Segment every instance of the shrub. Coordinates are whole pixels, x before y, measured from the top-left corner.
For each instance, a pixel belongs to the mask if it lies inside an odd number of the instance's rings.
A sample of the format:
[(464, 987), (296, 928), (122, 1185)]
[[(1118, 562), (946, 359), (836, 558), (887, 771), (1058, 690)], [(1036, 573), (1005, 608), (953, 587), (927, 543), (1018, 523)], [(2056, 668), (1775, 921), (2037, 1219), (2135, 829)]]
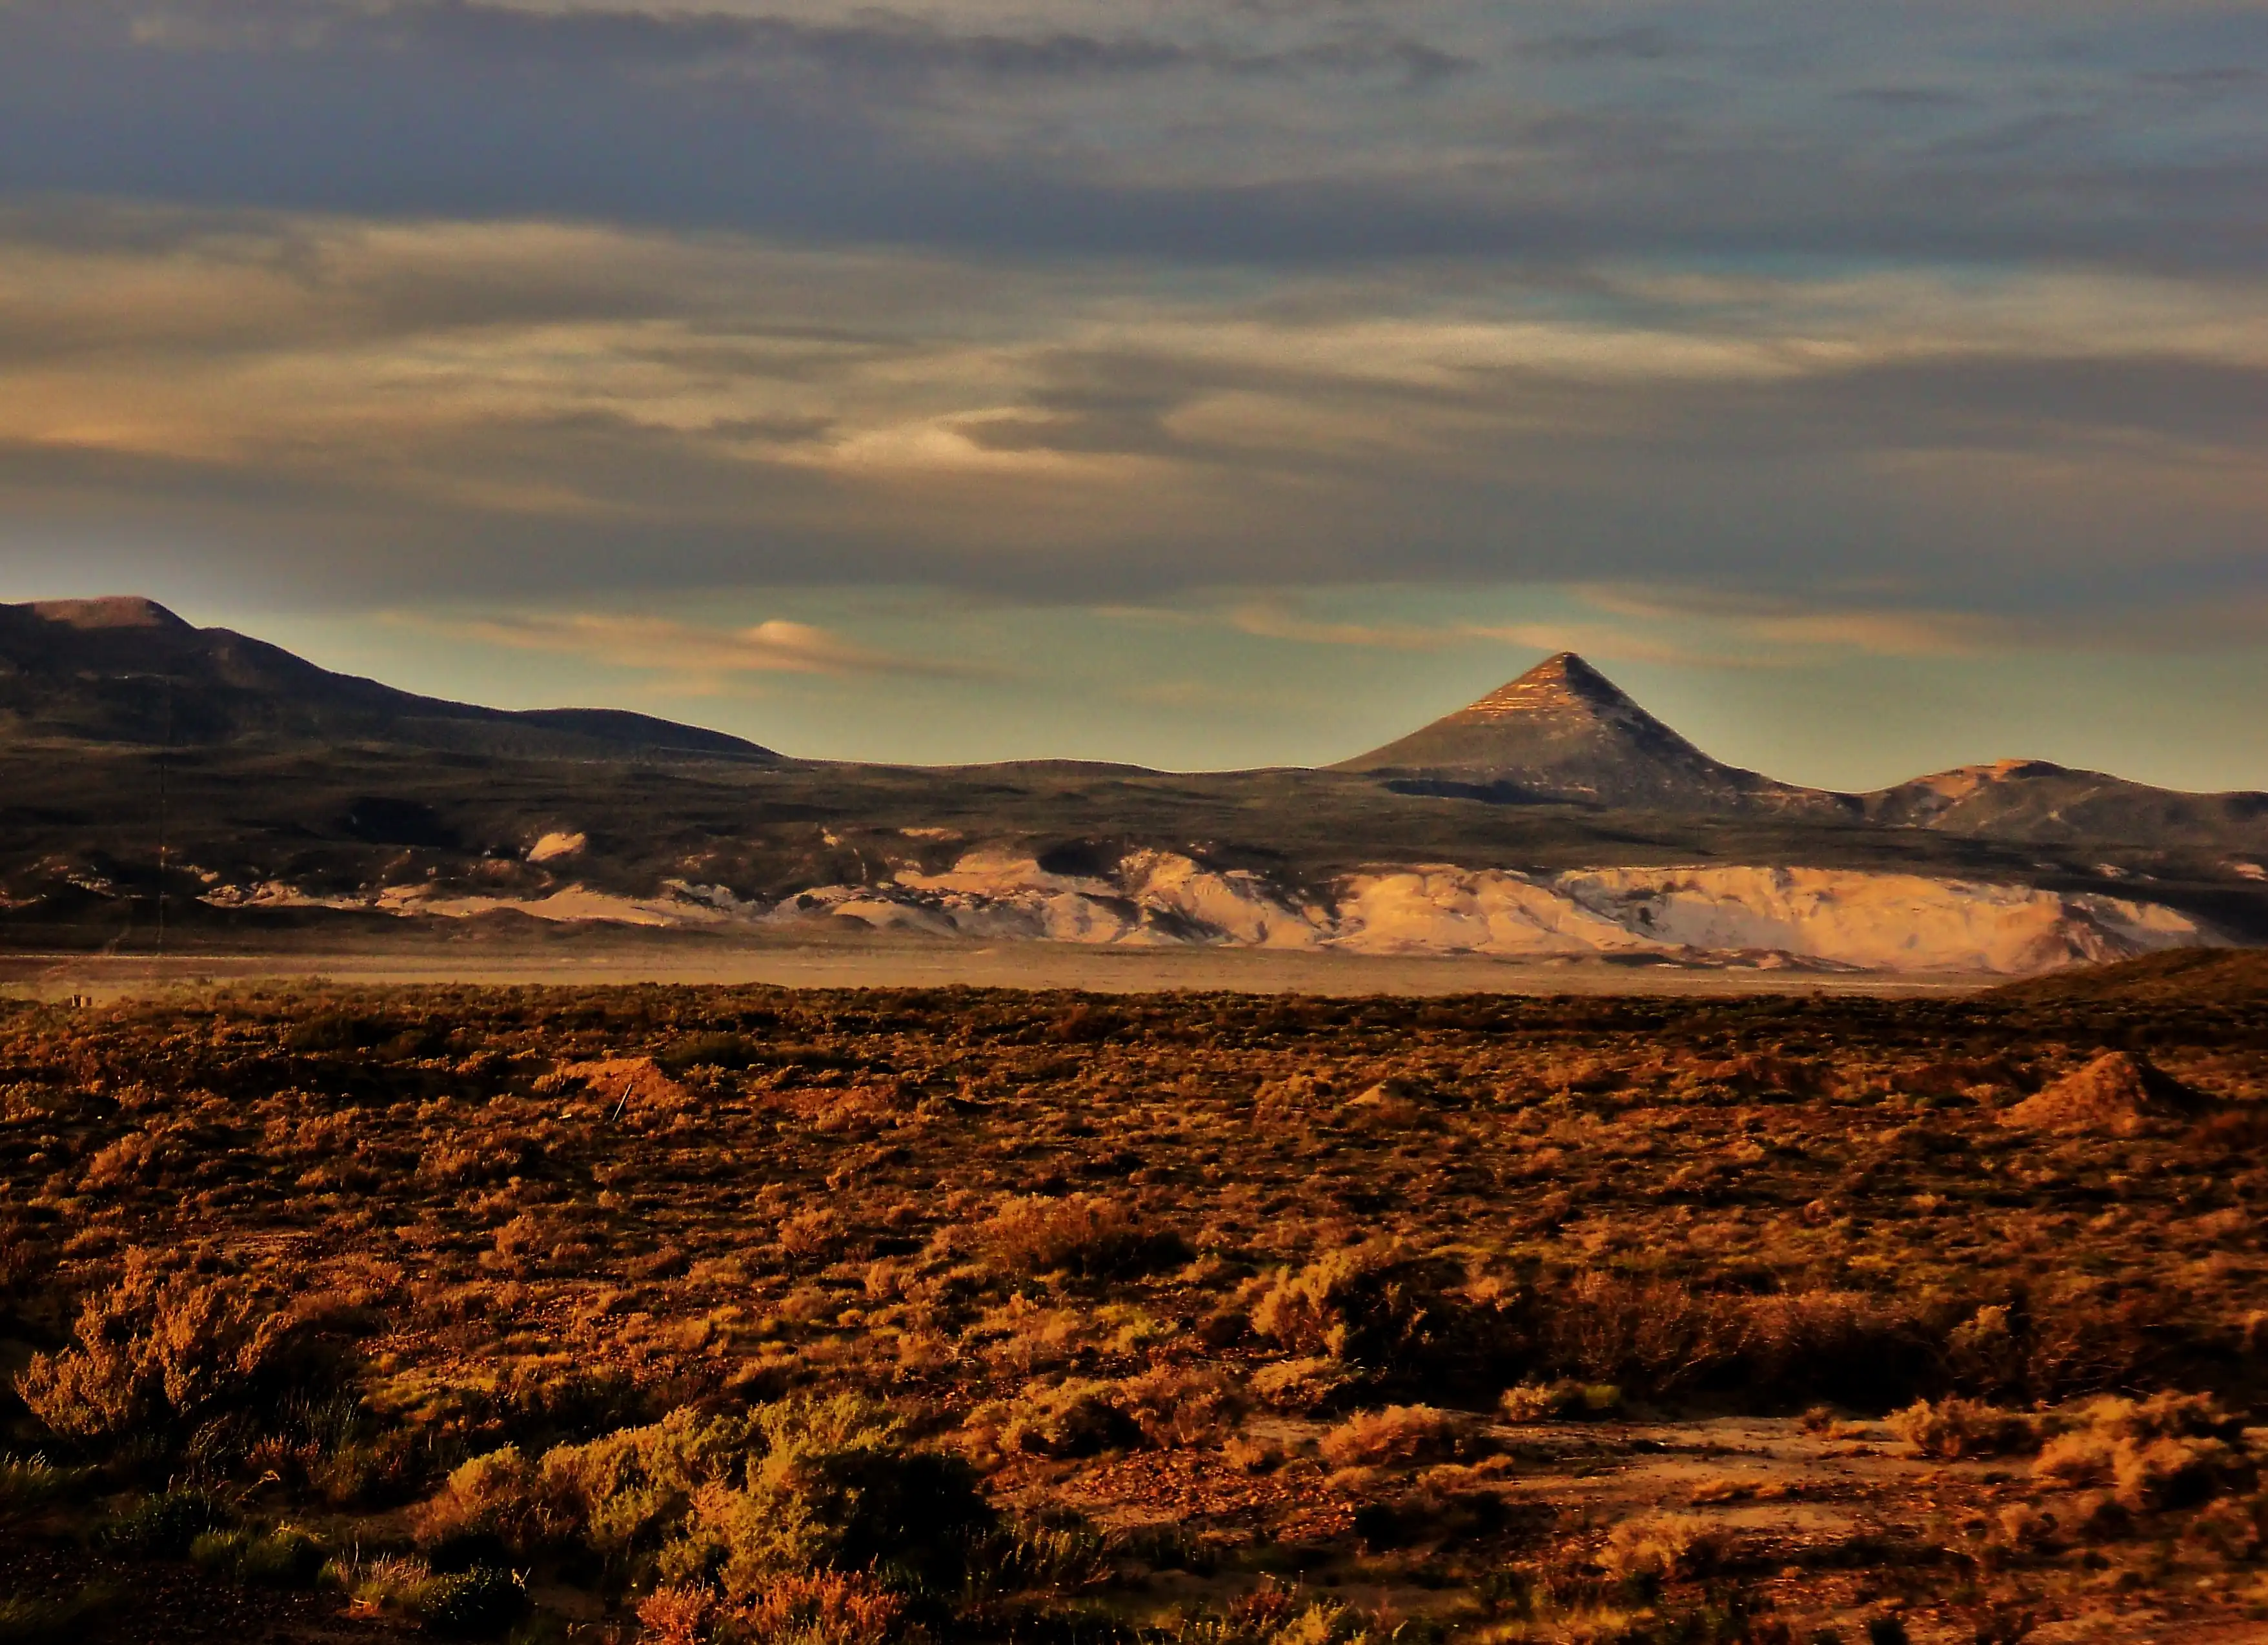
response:
[(1462, 1277), (1452, 1264), (1412, 1254), (1396, 1244), (1375, 1243), (1336, 1250), (1298, 1271), (1279, 1270), (1251, 1314), (1255, 1331), (1300, 1354), (1317, 1355), (1375, 1374), (1437, 1376), (1454, 1368), (1466, 1322), (1447, 1294)]
[(781, 1573), (818, 1568), (875, 1572), (889, 1584), (930, 1590), (952, 1589), (961, 1577), (970, 1541), (990, 1526), (992, 1516), (960, 1459), (906, 1448), (900, 1422), (872, 1401), (845, 1393), (827, 1398), (793, 1398), (759, 1408), (754, 1415), (763, 1445), (762, 1458), (749, 1463), (744, 1487), (715, 1481), (696, 1491), (683, 1539), (664, 1560), (664, 1574), (679, 1578), (696, 1571), (713, 1575), (729, 1597), (740, 1597)]
[(747, 1418), (707, 1418), (683, 1407), (657, 1423), (549, 1451), (533, 1468), (515, 1453), (496, 1452), (462, 1466), (420, 1517), (420, 1537), (437, 1548), (448, 1539), (490, 1534), (522, 1551), (545, 1541), (578, 1544), (619, 1569), (653, 1568), (674, 1586), (716, 1589), (735, 1603), (783, 1574), (823, 1569), (876, 1572), (887, 1584), (948, 1589), (959, 1581), (970, 1542), (990, 1527), (990, 1515), (963, 1463), (904, 1445), (901, 1423), (880, 1405), (847, 1394), (761, 1405)]
[(1714, 1566), (1725, 1553), (1723, 1535), (1701, 1516), (1652, 1510), (1627, 1517), (1611, 1529), (1598, 1561), (1609, 1577), (1624, 1580), (1640, 1579), (1670, 1581), (1696, 1576)]
[(1328, 1358), (1310, 1357), (1279, 1362), (1262, 1368), (1253, 1374), (1249, 1384), (1255, 1395), (1272, 1407), (1307, 1414), (1325, 1408), (1352, 1385), (1353, 1379), (1339, 1363)]
[(403, 1609), (434, 1632), (448, 1634), (483, 1634), (495, 1633), (519, 1618), (528, 1608), (528, 1597), (522, 1580), (512, 1572), (490, 1567), (477, 1567), (468, 1571), (435, 1575), (404, 1595)]
[(309, 1533), (287, 1524), (261, 1533), (247, 1531), (210, 1531), (197, 1537), (188, 1546), (189, 1558), (202, 1568), (232, 1575), (244, 1581), (281, 1587), (304, 1587), (312, 1584), (328, 1560), (321, 1545)]
[(1822, 1394), (1860, 1404), (1908, 1394), (1930, 1364), (1926, 1341), (1912, 1320), (1872, 1299), (1835, 1291), (1747, 1297), (1697, 1290), (1685, 1285), (1594, 1272), (1528, 1302), (1531, 1356), (1541, 1363), (1581, 1380), (1659, 1395), (1696, 1386), (1738, 1388), (1753, 1399), (1790, 1402)]
[(472, 1459), (461, 1466), (417, 1518), (421, 1543), (438, 1548), (488, 1536), (517, 1553), (527, 1553), (551, 1541), (575, 1541), (612, 1566), (657, 1552), (681, 1524), (697, 1492), (711, 1483), (738, 1479), (757, 1437), (750, 1421), (705, 1418), (689, 1408), (679, 1408), (655, 1423), (618, 1431), (582, 1444), (554, 1447), (532, 1466), (512, 1448)]
[(138, 1254), (116, 1287), (86, 1298), (75, 1324), (73, 1344), (57, 1354), (35, 1355), (13, 1384), (27, 1408), (55, 1434), (91, 1444), (135, 1437), (173, 1447), (210, 1420), (238, 1410), (272, 1406), (297, 1372), (305, 1334), (302, 1320), (255, 1296), (221, 1284), (162, 1277)]
[(95, 1476), (92, 1469), (56, 1467), (38, 1455), (25, 1458), (0, 1453), (0, 1515), (30, 1511), (80, 1493)]
[(1019, 1523), (999, 1526), (978, 1543), (971, 1553), (969, 1590), (979, 1594), (1042, 1590), (1069, 1591), (1097, 1586), (1109, 1580), (1116, 1571), (1107, 1542), (1081, 1520), (1068, 1523)]
[(448, 1634), (476, 1634), (496, 1632), (523, 1615), (529, 1601), (523, 1583), (512, 1572), (486, 1566), (459, 1573), (436, 1573), (425, 1560), (393, 1555), (342, 1564), (335, 1561), (325, 1568), (325, 1575), (346, 1593), (355, 1612), (364, 1615), (392, 1613), (414, 1619), (435, 1632)]
[(825, 1572), (787, 1574), (768, 1582), (725, 1613), (715, 1634), (721, 1645), (882, 1645), (903, 1631), (905, 1601), (862, 1575)]
[(637, 1613), (649, 1645), (882, 1645), (906, 1634), (904, 1600), (862, 1576), (821, 1572), (780, 1576), (737, 1603), (726, 1602), (707, 1590), (678, 1586), (659, 1588), (640, 1604)]
[(1053, 1388), (1034, 1390), (1016, 1403), (1001, 1431), (1001, 1443), (1008, 1450), (1055, 1457), (1083, 1457), (1133, 1443), (1141, 1438), (1141, 1429), (1119, 1405), (1119, 1388), (1106, 1383), (1072, 1380)]
[(188, 1554), (199, 1536), (225, 1527), (233, 1516), (226, 1505), (211, 1494), (197, 1490), (177, 1490), (148, 1496), (106, 1523), (98, 1532), (98, 1542), (117, 1552), (152, 1557), (178, 1557)]
[(1027, 1198), (1008, 1199), (978, 1231), (981, 1244), (996, 1263), (1012, 1271), (1035, 1274), (1063, 1272), (1082, 1279), (1136, 1277), (1180, 1265), (1189, 1259), (1189, 1248), (1178, 1234), (1152, 1226), (1119, 1201), (1077, 1193), (1062, 1199)]
[(1325, 1460), (1340, 1466), (1450, 1460), (1468, 1449), (1472, 1440), (1472, 1426), (1468, 1420), (1427, 1405), (1397, 1405), (1357, 1414), (1323, 1435), (1319, 1445)]
[(1949, 1397), (1933, 1405), (1926, 1399), (1892, 1414), (1887, 1420), (1892, 1433), (1926, 1455), (1948, 1459), (2005, 1455), (2036, 1449), (2039, 1442), (2038, 1425), (2026, 1416), (1979, 1402)]
[(1186, 1448), (1217, 1444), (1242, 1416), (1248, 1402), (1233, 1380), (1219, 1372), (1208, 1369), (1159, 1367), (1120, 1384), (1116, 1402), (1149, 1443), (1162, 1448)]
[(2082, 1426), (2047, 1442), (2033, 1469), (2041, 1481), (2064, 1486), (2110, 1485), (2119, 1506), (2132, 1511), (2189, 1505), (2204, 1500), (2250, 1471), (2231, 1442), (2242, 1427), (2206, 1396), (2166, 1392), (2144, 1401), (2110, 1397), (2094, 1401), (2081, 1413)]
[(413, 1516), (418, 1545), (432, 1552), (490, 1543), (523, 1554), (555, 1540), (564, 1529), (559, 1479), (529, 1461), (513, 1446), (469, 1458), (450, 1473), (441, 1491)]
[(732, 1070), (747, 1067), (757, 1051), (743, 1036), (725, 1032), (702, 1032), (679, 1038), (655, 1054), (654, 1061), (665, 1073), (677, 1078), (694, 1067), (706, 1066)]
[(1506, 1421), (1516, 1423), (1589, 1419), (1608, 1416), (1621, 1408), (1621, 1389), (1610, 1383), (1585, 1384), (1572, 1379), (1561, 1379), (1550, 1383), (1526, 1383), (1506, 1390), (1499, 1399), (1499, 1412)]

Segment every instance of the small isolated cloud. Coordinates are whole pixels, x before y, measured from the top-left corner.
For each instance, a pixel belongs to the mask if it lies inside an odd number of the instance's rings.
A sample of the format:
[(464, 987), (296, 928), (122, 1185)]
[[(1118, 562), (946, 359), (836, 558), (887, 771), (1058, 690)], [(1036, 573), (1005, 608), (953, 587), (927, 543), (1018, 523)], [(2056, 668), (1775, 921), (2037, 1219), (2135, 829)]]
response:
[(738, 630), (714, 629), (661, 617), (579, 613), (513, 616), (459, 620), (396, 618), (410, 625), (459, 638), (516, 649), (572, 656), (615, 668), (653, 671), (696, 679), (763, 674), (968, 677), (990, 672), (966, 663), (903, 656), (858, 645), (814, 625), (777, 618)]

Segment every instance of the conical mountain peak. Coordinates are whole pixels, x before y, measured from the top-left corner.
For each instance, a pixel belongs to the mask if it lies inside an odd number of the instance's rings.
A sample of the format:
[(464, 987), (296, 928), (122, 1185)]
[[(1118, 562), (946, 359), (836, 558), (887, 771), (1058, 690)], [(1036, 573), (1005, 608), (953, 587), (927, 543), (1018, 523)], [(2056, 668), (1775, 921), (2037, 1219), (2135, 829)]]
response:
[(1645, 712), (1614, 683), (1575, 653), (1562, 651), (1467, 706), (1451, 718), (1462, 720), (1488, 720), (1515, 717), (1577, 715), (1616, 717), (1643, 716)]
[(1651, 714), (1579, 655), (1562, 651), (1465, 707), (1407, 736), (1344, 763), (1336, 769), (1384, 776), (1400, 787), (1506, 800), (1552, 800), (1678, 810), (1724, 810), (1828, 800), (1713, 760)]

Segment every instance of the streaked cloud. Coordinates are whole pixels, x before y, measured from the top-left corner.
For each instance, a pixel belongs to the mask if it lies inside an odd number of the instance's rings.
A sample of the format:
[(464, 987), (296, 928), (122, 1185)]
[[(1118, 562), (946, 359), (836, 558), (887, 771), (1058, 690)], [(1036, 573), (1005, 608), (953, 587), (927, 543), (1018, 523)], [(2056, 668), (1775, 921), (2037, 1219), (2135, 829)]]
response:
[(662, 617), (579, 612), (451, 618), (395, 613), (392, 622), (475, 644), (572, 657), (612, 668), (669, 675), (678, 690), (699, 690), (703, 682), (749, 675), (891, 675), (968, 678), (995, 675), (998, 670), (965, 660), (915, 658), (862, 646), (807, 623), (777, 618), (734, 630), (717, 629)]
[[(755, 682), (850, 700), (918, 676), (978, 716), (1018, 712), (1011, 689), (981, 702), (989, 658), (1054, 690), (1089, 661), (1047, 614), (1075, 610), (1142, 663), (1087, 701), (1269, 704), (1273, 684), (1221, 674), (1241, 651), (1453, 694), (1515, 655), (1569, 646), (1619, 664), (1740, 681), (1833, 666), (1984, 670), (2073, 647), (2132, 659), (2260, 645), (2268, 592), (2268, 9), (2252, 0), (1821, 0), (1799, 9), (1729, 0), (1335, 0), (1329, 4), (925, 0), (0, 0), (0, 564), (27, 579), (195, 594), (227, 607), (488, 622), (478, 647), (525, 670), (589, 665), (688, 690)], [(838, 614), (811, 591), (888, 587), (1031, 615), (939, 639)]]

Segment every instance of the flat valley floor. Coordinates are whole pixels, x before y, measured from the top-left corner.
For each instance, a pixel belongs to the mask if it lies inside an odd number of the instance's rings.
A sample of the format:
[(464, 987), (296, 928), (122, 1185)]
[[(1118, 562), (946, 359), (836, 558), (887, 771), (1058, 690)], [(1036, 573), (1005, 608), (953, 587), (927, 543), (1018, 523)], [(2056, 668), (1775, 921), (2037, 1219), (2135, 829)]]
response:
[(982, 944), (936, 941), (732, 941), (676, 935), (569, 931), (537, 943), (441, 933), (350, 943), (317, 940), (256, 948), (202, 947), (159, 957), (142, 943), (125, 952), (0, 952), (0, 991), (26, 997), (123, 997), (186, 984), (319, 978), (373, 985), (458, 983), (473, 985), (762, 985), (812, 989), (971, 987), (1142, 993), (1179, 991), (1358, 996), (1624, 994), (1717, 996), (1824, 993), (1896, 997), (1962, 994), (2007, 982), (2002, 976), (1962, 972), (1900, 974), (1813, 969), (1609, 963), (1590, 957), (1519, 962), (1476, 956), (1387, 957), (1219, 948), (1095, 948), (1046, 941)]

